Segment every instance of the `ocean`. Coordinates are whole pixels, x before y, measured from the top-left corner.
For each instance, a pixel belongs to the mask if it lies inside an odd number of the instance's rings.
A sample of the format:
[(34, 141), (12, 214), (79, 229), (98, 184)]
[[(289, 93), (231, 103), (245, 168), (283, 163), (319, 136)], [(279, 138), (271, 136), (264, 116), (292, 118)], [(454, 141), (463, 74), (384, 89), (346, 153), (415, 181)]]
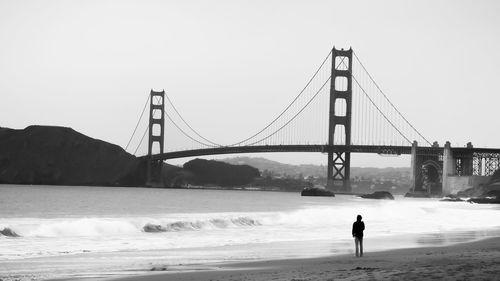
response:
[(41, 280), (57, 278), (96, 278), (147, 273), (153, 268), (166, 268), (170, 270), (187, 270), (197, 268), (209, 268), (217, 263), (275, 259), (302, 258), (353, 253), (354, 246), (350, 228), (359, 213), (366, 225), (364, 245), (366, 253), (397, 248), (438, 246), (500, 236), (500, 206), (462, 202), (441, 202), (437, 199), (421, 199), (397, 197), (394, 201), (362, 199), (348, 194), (334, 197), (302, 197), (297, 193), (254, 191), (101, 187), (0, 185), (0, 249), (0, 280)]

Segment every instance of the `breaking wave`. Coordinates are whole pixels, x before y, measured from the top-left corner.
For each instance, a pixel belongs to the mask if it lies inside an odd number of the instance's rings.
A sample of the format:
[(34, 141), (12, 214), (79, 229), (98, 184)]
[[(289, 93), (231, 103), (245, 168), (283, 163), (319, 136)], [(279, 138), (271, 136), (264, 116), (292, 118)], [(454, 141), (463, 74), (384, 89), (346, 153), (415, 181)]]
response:
[(253, 219), (249, 217), (236, 217), (238, 218), (220, 219), (216, 219), (189, 221), (178, 221), (170, 223), (164, 224), (166, 225), (149, 223), (143, 226), (143, 232), (164, 232), (187, 231), (191, 231), (210, 228), (246, 227), (251, 226), (257, 226), (262, 224), (257, 220)]
[(0, 225), (0, 236), (13, 237), (86, 237), (109, 236), (138, 235), (142, 233), (165, 232), (196, 231), (206, 229), (219, 229), (230, 228), (249, 227), (261, 225), (259, 221), (250, 217), (240, 216), (235, 217), (213, 218), (195, 218), (183, 220), (163, 219), (133, 218), (89, 218), (67, 219), (50, 219), (38, 221), (21, 221)]

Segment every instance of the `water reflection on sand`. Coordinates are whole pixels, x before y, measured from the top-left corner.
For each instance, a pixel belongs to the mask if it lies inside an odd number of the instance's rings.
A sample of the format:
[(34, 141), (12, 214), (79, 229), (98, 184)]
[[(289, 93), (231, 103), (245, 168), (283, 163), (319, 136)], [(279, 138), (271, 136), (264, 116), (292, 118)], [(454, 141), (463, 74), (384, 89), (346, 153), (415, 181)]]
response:
[(442, 246), (454, 244), (459, 243), (470, 242), (490, 237), (496, 237), (500, 236), (500, 229), (495, 230), (459, 231), (455, 232), (443, 233), (432, 233), (419, 235), (415, 240), (416, 243), (421, 246)]

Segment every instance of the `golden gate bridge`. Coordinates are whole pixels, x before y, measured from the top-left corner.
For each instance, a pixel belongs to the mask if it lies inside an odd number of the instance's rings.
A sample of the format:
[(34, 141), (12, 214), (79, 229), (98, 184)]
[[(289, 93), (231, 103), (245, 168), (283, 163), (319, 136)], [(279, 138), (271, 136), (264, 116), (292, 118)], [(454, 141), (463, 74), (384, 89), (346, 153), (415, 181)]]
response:
[[(153, 184), (160, 181), (161, 168), (164, 160), (177, 158), (224, 154), (274, 152), (317, 152), (327, 154), (327, 188), (336, 191), (350, 192), (350, 164), (351, 153), (375, 153), (383, 155), (396, 155), (407, 154), (411, 155), (411, 189), (416, 192), (425, 192), (437, 194), (450, 193), (485, 180), (500, 167), (500, 149), (482, 148), (474, 148), (470, 143), (465, 147), (452, 148), (448, 141), (442, 148), (436, 142), (432, 143), (418, 130), (407, 119), (389, 99), (353, 50), (338, 49), (334, 47), (325, 57), (305, 85), (284, 109), (261, 129), (236, 142), (224, 144), (206, 138), (187, 122), (172, 100), (164, 91), (158, 92), (151, 90), (144, 105), (142, 112), (125, 148), (138, 156), (141, 147), (147, 142), (147, 154), (142, 156), (148, 159), (148, 183)], [(149, 122), (141, 134), (138, 129), (145, 119)], [(149, 104), (149, 118), (144, 115)], [(132, 145), (133, 139), (137, 143), (133, 149)]]

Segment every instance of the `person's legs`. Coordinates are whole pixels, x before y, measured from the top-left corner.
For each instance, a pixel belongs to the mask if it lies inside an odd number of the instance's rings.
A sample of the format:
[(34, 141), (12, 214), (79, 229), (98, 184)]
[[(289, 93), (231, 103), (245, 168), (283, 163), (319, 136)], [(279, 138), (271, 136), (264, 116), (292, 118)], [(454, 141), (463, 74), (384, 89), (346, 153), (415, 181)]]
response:
[(360, 249), (360, 255), (362, 258), (363, 254), (363, 238), (357, 238), (359, 239)]
[(355, 237), (355, 253), (357, 258), (359, 255), (359, 241), (360, 241), (358, 237)]

